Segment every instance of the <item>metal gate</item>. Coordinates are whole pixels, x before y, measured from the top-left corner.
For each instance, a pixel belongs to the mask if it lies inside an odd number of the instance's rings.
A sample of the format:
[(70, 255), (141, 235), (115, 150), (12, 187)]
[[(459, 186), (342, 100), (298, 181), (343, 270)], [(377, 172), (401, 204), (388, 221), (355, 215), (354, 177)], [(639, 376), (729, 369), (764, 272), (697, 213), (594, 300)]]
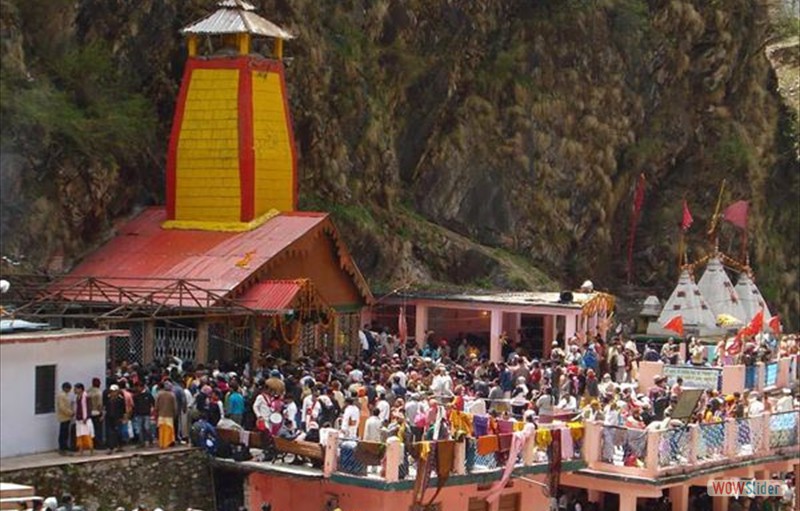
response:
[(144, 331), (142, 323), (135, 323), (129, 326), (129, 336), (110, 336), (107, 345), (107, 358), (115, 364), (122, 361), (141, 363), (143, 362), (143, 333)]
[(154, 355), (156, 359), (162, 359), (173, 356), (184, 360), (195, 360), (197, 341), (197, 332), (194, 328), (179, 326), (156, 326), (155, 330), (154, 349)]

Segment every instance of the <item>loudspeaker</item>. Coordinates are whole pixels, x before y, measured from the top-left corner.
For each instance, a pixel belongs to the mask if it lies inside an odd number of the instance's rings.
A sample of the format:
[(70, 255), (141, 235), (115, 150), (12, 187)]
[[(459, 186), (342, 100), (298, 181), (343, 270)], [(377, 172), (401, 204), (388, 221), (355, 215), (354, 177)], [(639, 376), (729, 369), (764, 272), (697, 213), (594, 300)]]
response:
[(573, 302), (574, 297), (572, 292), (570, 291), (561, 291), (559, 299), (559, 303), (568, 304)]

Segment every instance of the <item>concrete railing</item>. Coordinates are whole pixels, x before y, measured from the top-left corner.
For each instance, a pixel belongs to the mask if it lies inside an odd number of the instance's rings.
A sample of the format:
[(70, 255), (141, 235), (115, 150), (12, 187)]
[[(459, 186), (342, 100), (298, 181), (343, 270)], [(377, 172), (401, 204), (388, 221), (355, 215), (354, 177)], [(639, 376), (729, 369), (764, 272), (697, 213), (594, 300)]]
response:
[(588, 422), (585, 428), (584, 459), (589, 469), (603, 472), (652, 478), (679, 473), (687, 473), (713, 465), (722, 465), (741, 460), (765, 458), (783, 454), (800, 455), (800, 410), (795, 410), (788, 412), (776, 413), (743, 419), (729, 419), (720, 423), (695, 424), (654, 431), (604, 425), (598, 422)]
[[(719, 390), (724, 394), (728, 394), (745, 389), (750, 390), (766, 391), (793, 386), (797, 381), (796, 369), (799, 357), (796, 355), (788, 357), (784, 357), (767, 363), (759, 362), (753, 366), (737, 365), (728, 365), (720, 367), (694, 366), (687, 364), (682, 364), (675, 366), (668, 366), (674, 370), (683, 368), (689, 371), (698, 371), (707, 377), (703, 379), (711, 382), (718, 374), (720, 381)], [(655, 377), (665, 374), (665, 364), (661, 362), (649, 362), (641, 361), (639, 365), (639, 391), (645, 393), (653, 386)]]
[[(352, 439), (342, 439), (337, 432), (331, 432), (327, 440), (324, 468), (324, 476), (340, 475), (373, 479), (390, 483), (415, 477), (418, 468), (416, 462), (400, 441), (393, 439), (382, 445), (382, 455), (374, 457), (372, 462), (366, 461), (363, 453), (367, 448), (375, 450), (375, 444)], [(451, 475), (459, 475), (483, 473), (504, 470), (509, 454), (497, 451), (482, 455), (478, 450), (476, 438), (469, 438), (454, 442), (454, 460)], [(524, 467), (549, 463), (548, 448), (537, 445), (536, 435), (532, 434), (526, 440), (515, 462), (515, 467)], [(564, 461), (582, 458), (583, 437), (578, 441), (573, 443), (572, 454), (565, 457)], [(538, 426), (542, 430), (553, 430), (559, 427), (548, 424)], [(561, 427), (562, 434), (570, 435), (569, 428)], [(436, 442), (430, 442), (431, 450), (437, 449)], [(432, 477), (437, 477), (435, 463), (432, 470)], [(363, 454), (356, 454), (359, 449)]]

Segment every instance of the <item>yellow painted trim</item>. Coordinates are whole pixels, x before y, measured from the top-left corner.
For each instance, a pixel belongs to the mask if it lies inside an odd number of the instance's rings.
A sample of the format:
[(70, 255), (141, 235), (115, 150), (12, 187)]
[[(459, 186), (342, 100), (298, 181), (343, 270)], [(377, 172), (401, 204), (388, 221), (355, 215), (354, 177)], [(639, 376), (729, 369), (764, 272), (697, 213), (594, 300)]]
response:
[(238, 39), (238, 43), (239, 51), (240, 55), (248, 55), (250, 52), (250, 34), (247, 33), (237, 34)]
[(198, 51), (198, 39), (196, 35), (192, 34), (193, 35), (189, 35), (187, 42), (188, 49), (188, 53), (189, 57), (193, 57), (197, 55)]
[(271, 219), (280, 214), (280, 210), (272, 209), (271, 210), (249, 222), (220, 222), (196, 220), (168, 220), (162, 223), (162, 229), (191, 230), (195, 230), (225, 232), (244, 232), (252, 230), (262, 225)]

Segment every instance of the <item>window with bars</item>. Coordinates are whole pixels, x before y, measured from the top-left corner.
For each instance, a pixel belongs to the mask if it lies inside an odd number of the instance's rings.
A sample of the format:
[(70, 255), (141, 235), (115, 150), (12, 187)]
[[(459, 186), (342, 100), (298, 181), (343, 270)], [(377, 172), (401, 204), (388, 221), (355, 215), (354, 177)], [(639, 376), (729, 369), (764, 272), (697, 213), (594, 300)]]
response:
[(35, 414), (47, 414), (55, 412), (56, 380), (56, 365), (35, 366)]

